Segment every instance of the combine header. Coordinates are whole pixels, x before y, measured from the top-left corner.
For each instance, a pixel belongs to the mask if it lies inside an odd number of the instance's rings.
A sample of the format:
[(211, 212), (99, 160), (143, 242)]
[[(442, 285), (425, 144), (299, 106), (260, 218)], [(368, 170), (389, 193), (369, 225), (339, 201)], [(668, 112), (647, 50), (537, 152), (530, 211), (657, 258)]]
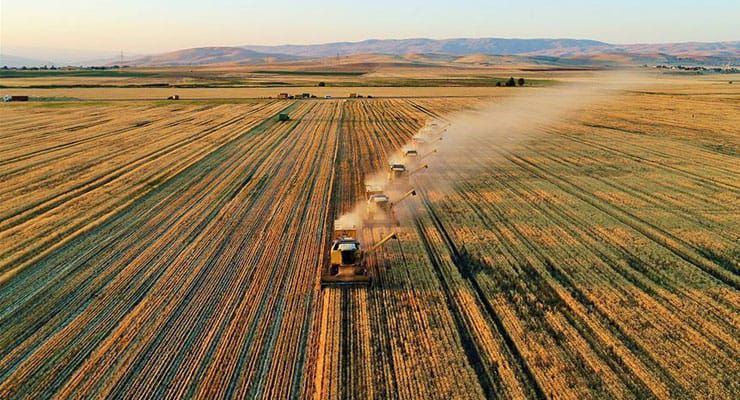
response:
[(354, 286), (366, 286), (370, 285), (372, 278), (366, 266), (366, 256), (376, 251), (391, 239), (397, 239), (396, 233), (391, 233), (366, 251), (361, 249), (361, 242), (357, 239), (358, 228), (354, 225), (343, 225), (339, 221), (335, 221), (334, 238), (330, 250), (330, 263), (322, 270), (321, 287)]

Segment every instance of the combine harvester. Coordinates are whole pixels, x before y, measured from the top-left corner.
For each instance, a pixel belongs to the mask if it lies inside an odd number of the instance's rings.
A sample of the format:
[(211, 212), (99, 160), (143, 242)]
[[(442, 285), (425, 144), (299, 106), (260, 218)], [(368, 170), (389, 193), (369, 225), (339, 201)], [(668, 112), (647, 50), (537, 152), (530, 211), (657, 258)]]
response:
[(366, 212), (363, 221), (363, 225), (368, 227), (377, 226), (401, 225), (394, 212), (394, 207), (402, 201), (411, 196), (415, 196), (416, 192), (413, 188), (392, 202), (390, 201), (390, 197), (381, 191), (373, 190), (366, 190), (367, 198)]
[(389, 184), (394, 186), (402, 184), (408, 184), (411, 176), (429, 167), (427, 164), (422, 165), (414, 170), (409, 171), (404, 163), (393, 162), (389, 164), (388, 180)]
[(443, 140), (443, 136), (436, 136), (416, 135), (411, 140), (412, 144), (420, 148), (423, 148), (431, 145), (436, 142)]
[(360, 242), (357, 238), (358, 228), (354, 225), (344, 225), (339, 221), (335, 221), (334, 230), (334, 238), (330, 250), (330, 263), (322, 270), (321, 287), (364, 286), (369, 286), (372, 281), (372, 277), (367, 268), (366, 259), (368, 255), (376, 251), (391, 239), (397, 239), (396, 233), (391, 233), (367, 250), (362, 250)]
[(428, 157), (438, 152), (438, 150), (434, 149), (422, 155), (419, 155), (419, 151), (415, 148), (411, 147), (406, 147), (402, 152), (404, 159), (410, 164), (417, 164)]
[(443, 139), (443, 134), (447, 131), (449, 124), (445, 124), (445, 128), (441, 128), (439, 123), (435, 122), (424, 127), (412, 138), (411, 143), (416, 146), (420, 148), (430, 145)]

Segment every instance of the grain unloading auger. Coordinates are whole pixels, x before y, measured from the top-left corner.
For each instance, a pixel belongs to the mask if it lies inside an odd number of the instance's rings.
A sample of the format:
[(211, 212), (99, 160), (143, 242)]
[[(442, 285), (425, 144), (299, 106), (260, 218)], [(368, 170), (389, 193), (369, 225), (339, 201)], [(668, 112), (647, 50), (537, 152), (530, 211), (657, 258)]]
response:
[(335, 221), (334, 239), (330, 249), (330, 263), (323, 268), (321, 279), (321, 287), (366, 286), (371, 285), (372, 277), (367, 268), (366, 261), (368, 255), (376, 251), (391, 239), (397, 239), (396, 233), (391, 233), (375, 244), (367, 250), (362, 250), (361, 244), (357, 238), (357, 227), (353, 226), (347, 226)]
[(397, 225), (399, 223), (394, 211), (394, 207), (399, 203), (409, 197), (416, 195), (416, 191), (412, 189), (402, 195), (396, 200), (391, 202), (389, 196), (381, 192), (380, 193), (367, 191), (368, 195), (366, 210), (363, 221), (364, 226)]

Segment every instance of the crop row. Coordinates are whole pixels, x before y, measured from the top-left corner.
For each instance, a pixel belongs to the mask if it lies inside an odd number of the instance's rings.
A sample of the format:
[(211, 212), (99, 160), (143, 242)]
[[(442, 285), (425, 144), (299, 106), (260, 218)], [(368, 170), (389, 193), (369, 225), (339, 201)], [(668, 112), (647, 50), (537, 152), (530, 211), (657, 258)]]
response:
[[(737, 265), (731, 254), (737, 254), (736, 203), (713, 201), (719, 193), (737, 199), (737, 172), (729, 156), (683, 138), (651, 134), (647, 137), (634, 137), (637, 127), (625, 128), (627, 121), (621, 119), (622, 133), (573, 123), (556, 126), (536, 138), (517, 145), (503, 145), (494, 135), (465, 150), (464, 158), (446, 157), (421, 180), (426, 209), (417, 218), (420, 231), (429, 232), (429, 217), (435, 224), (428, 237), (439, 234), (450, 238), (436, 247), (448, 252), (459, 268), (449, 274), (466, 278), (493, 323), (510, 341), (504, 340), (534, 378), (536, 388), (547, 396), (588, 397), (731, 397), (738, 392), (734, 363), (738, 356), (737, 326), (734, 321), (740, 302), (737, 292)], [(728, 218), (708, 220), (702, 218), (707, 212)], [(452, 188), (439, 186), (438, 182), (455, 182)], [(692, 166), (714, 161), (697, 169)]]

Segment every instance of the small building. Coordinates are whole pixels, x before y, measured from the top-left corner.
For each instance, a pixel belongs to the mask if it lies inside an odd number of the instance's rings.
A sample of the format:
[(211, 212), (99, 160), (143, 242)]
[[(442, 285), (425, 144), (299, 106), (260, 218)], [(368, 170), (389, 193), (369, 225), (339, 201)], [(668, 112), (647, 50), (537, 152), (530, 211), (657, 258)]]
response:
[(7, 95), (3, 97), (3, 101), (6, 102), (22, 102), (29, 101), (29, 96), (9, 95)]
[(278, 99), (287, 99), (289, 98), (289, 94), (287, 93), (281, 93), (278, 95)]
[(285, 121), (289, 121), (290, 119), (289, 115), (286, 113), (280, 113), (278, 117), (278, 121), (284, 122)]

